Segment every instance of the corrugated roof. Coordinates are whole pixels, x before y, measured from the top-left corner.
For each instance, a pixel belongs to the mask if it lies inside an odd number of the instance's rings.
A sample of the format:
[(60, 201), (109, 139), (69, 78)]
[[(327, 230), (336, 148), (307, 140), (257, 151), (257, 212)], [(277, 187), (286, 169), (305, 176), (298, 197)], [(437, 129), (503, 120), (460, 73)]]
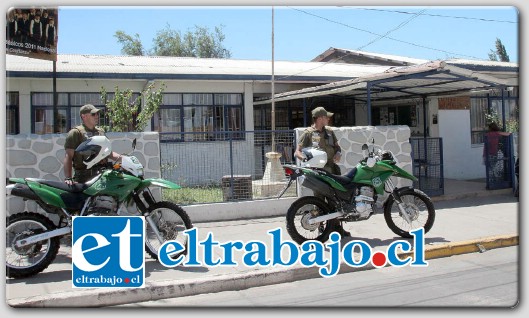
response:
[[(417, 65), (391, 68), (382, 73), (370, 75), (350, 80), (341, 81), (309, 88), (277, 94), (274, 97), (275, 101), (280, 101), (327, 95), (342, 95), (352, 97), (358, 100), (367, 100), (369, 95), (372, 100), (393, 100), (421, 96), (431, 96), (448, 95), (476, 89), (489, 88), (503, 85), (508, 87), (509, 81), (448, 64), (443, 61), (435, 61)], [(270, 99), (253, 103), (258, 104), (270, 103)]]
[[(111, 75), (118, 78), (132, 75), (139, 77), (177, 78), (184, 75), (199, 79), (229, 79), (270, 80), (272, 71), (271, 61), (261, 60), (246, 60), (168, 57), (142, 56), (81, 55), (67, 55), (59, 54), (56, 65), (58, 78), (77, 76), (81, 77), (85, 74), (89, 74), (94, 78)], [(359, 65), (351, 64), (308, 62), (274, 61), (274, 68), (275, 80), (287, 82), (300, 80), (305, 81), (337, 80), (349, 79), (379, 73), (387, 70), (388, 66)], [(48, 61), (12, 55), (6, 55), (6, 70), (10, 76), (22, 76), (24, 72), (36, 74), (52, 72), (52, 62)]]
[[(419, 65), (429, 62), (429, 60), (412, 58), (408, 57), (386, 54), (338, 48), (331, 47), (317, 57), (312, 60), (316, 62), (327, 61), (332, 58), (331, 62), (333, 61), (372, 64), (391, 65), (398, 66)], [(509, 78), (513, 79), (512, 84), (516, 86), (517, 80), (513, 80), (518, 76), (518, 63), (484, 60), (454, 59), (443, 60), (448, 64), (480, 72), (502, 78)]]
[(386, 54), (374, 53), (370, 52), (347, 49), (339, 48), (335, 48), (331, 47), (317, 57), (311, 60), (315, 62), (325, 60), (325, 58), (334, 53), (339, 53), (351, 56), (365, 57), (370, 58), (374, 60), (385, 61), (391, 62), (403, 65), (418, 64), (422, 64), (428, 62), (429, 60), (406, 57)]

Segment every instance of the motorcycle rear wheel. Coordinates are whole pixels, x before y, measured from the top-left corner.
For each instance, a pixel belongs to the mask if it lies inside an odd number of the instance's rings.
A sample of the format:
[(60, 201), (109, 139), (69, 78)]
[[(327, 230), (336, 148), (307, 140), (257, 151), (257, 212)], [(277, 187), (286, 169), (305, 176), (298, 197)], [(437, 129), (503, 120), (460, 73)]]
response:
[(331, 213), (327, 204), (322, 199), (310, 196), (307, 197), (303, 197), (297, 200), (292, 204), (287, 212), (286, 219), (286, 229), (290, 236), (296, 243), (301, 244), (306, 241), (313, 240), (324, 242), (328, 240), (330, 234), (334, 229), (338, 223), (336, 220), (330, 220), (310, 225), (307, 221), (311, 218)]
[(60, 237), (54, 237), (23, 247), (16, 247), (15, 242), (26, 237), (52, 230), (56, 228), (55, 226), (48, 218), (41, 214), (30, 212), (25, 212), (12, 215), (7, 219), (6, 228), (6, 276), (12, 278), (23, 278), (35, 275), (46, 269), (53, 261), (58, 253), (60, 245)]
[(176, 259), (181, 255), (185, 255), (187, 252), (187, 237), (183, 232), (188, 229), (193, 228), (189, 217), (185, 211), (179, 206), (171, 202), (165, 201), (161, 201), (149, 207), (149, 213), (152, 217), (154, 222), (164, 241), (162, 244), (147, 221), (145, 247), (148, 254), (154, 259), (158, 259), (158, 250), (161, 245), (169, 240), (179, 242), (182, 246), (186, 247), (186, 249), (180, 253), (171, 256), (171, 258)]
[(404, 217), (393, 197), (390, 195), (384, 209), (384, 218), (389, 228), (396, 234), (405, 238), (412, 238), (411, 231), (423, 227), (424, 229), (424, 233), (426, 233), (432, 228), (435, 218), (435, 209), (431, 200), (424, 192), (416, 189), (410, 189), (401, 193), (401, 199), (412, 222), (409, 224)]

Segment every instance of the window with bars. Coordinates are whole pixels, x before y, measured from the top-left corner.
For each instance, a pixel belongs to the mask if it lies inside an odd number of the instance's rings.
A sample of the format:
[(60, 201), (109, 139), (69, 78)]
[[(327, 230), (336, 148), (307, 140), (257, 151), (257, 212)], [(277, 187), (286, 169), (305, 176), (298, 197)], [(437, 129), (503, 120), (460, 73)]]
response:
[[(58, 129), (57, 133), (63, 133), (67, 132), (72, 128), (82, 123), (79, 113), (82, 106), (86, 104), (92, 104), (97, 107), (105, 110), (105, 101), (102, 102), (100, 92), (96, 93), (57, 93), (57, 111)], [(31, 133), (40, 134), (54, 133), (53, 128), (54, 123), (53, 118), (53, 93), (41, 92), (36, 92), (31, 94), (32, 122)], [(104, 116), (100, 116), (98, 126), (108, 126), (108, 119)], [(106, 98), (112, 99), (115, 93), (108, 93)], [(137, 98), (140, 94), (135, 92), (131, 98)]]
[(7, 92), (6, 97), (6, 134), (10, 135), (15, 134), (20, 134), (19, 117), (19, 92)]
[[(471, 144), (483, 144), (483, 137), (488, 130), (486, 116), (489, 112), (493, 112), (498, 115), (499, 125), (502, 130), (511, 132), (518, 131), (519, 116), (518, 95), (518, 89), (515, 87), (506, 91), (505, 90), (502, 97), (501, 90), (493, 90), (488, 93), (475, 96), (471, 96), (471, 107), (470, 111), (471, 131)], [(503, 114), (505, 114), (505, 118), (503, 118)]]
[[(242, 94), (232, 93), (219, 94), (207, 93), (182, 93), (165, 93), (163, 97), (163, 103), (158, 111), (158, 115), (153, 118), (153, 129), (163, 134), (162, 140), (196, 141), (217, 140), (223, 140), (227, 138), (222, 132), (231, 131), (244, 131), (244, 118)], [(243, 138), (243, 135), (234, 137), (233, 135), (229, 138)]]

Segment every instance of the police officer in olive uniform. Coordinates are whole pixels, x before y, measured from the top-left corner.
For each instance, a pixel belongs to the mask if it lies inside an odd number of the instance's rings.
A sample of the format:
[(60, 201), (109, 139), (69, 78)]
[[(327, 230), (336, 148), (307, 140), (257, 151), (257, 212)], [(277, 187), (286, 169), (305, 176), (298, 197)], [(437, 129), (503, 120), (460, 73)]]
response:
[[(313, 122), (312, 126), (307, 128), (301, 136), (294, 155), (301, 160), (303, 159), (302, 149), (309, 147), (319, 148), (327, 153), (327, 162), (323, 168), (326, 171), (332, 174), (341, 175), (340, 167), (336, 164), (341, 158), (341, 148), (333, 131), (330, 127), (326, 127), (329, 123), (330, 117), (334, 115), (334, 113), (328, 112), (322, 107), (316, 107), (312, 112)], [(342, 237), (350, 236), (349, 232), (344, 230), (341, 224), (337, 227), (336, 231), (340, 233)], [(314, 196), (324, 199), (322, 195), (314, 191)]]
[[(82, 124), (71, 129), (68, 134), (64, 145), (65, 149), (64, 167), (65, 181), (68, 185), (74, 182), (84, 183), (97, 175), (99, 167), (96, 165), (90, 169), (86, 169), (86, 165), (83, 163), (81, 155), (75, 153), (75, 149), (84, 141), (92, 136), (105, 135), (104, 129), (95, 126), (99, 120), (99, 114), (100, 110), (91, 104), (86, 104), (80, 108), (80, 115), (82, 122)], [(116, 160), (120, 158), (119, 154), (112, 152), (109, 158)], [(75, 172), (72, 176), (72, 167)]]

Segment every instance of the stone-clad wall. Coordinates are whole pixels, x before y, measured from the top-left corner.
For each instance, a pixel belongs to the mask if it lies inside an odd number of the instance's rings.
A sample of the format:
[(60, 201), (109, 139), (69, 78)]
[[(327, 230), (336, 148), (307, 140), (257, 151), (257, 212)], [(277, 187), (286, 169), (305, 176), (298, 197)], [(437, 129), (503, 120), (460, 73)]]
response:
[[(393, 126), (367, 126), (345, 127), (332, 127), (338, 140), (338, 143), (342, 149), (342, 159), (338, 164), (343, 174), (354, 168), (363, 157), (362, 145), (372, 138), (375, 140), (375, 147), (391, 151), (399, 166), (407, 172), (412, 173), (411, 145), (409, 141), (410, 135), (410, 130), (408, 126), (398, 125)], [(412, 181), (401, 178), (393, 178), (395, 185), (399, 187), (412, 185)], [(305, 128), (296, 128), (296, 138), (298, 141)], [(388, 195), (384, 195), (377, 200), (380, 204)], [(306, 195), (311, 193), (303, 189), (301, 194)]]
[[(63, 161), (65, 154), (64, 146), (66, 134), (50, 134), (46, 135), (20, 134), (6, 137), (6, 177), (30, 178), (39, 178), (58, 181), (64, 180)], [(107, 133), (106, 135), (112, 143), (112, 150), (121, 154), (129, 154), (132, 150), (132, 139), (137, 138), (136, 150), (130, 155), (136, 156), (144, 166), (146, 178), (157, 178), (161, 176), (160, 169), (160, 159), (159, 136), (157, 132), (144, 132), (142, 133)], [(10, 196), (7, 201), (7, 208), (8, 214), (12, 212), (36, 211), (36, 204), (32, 201), (27, 201), (27, 207), (21, 198)]]

